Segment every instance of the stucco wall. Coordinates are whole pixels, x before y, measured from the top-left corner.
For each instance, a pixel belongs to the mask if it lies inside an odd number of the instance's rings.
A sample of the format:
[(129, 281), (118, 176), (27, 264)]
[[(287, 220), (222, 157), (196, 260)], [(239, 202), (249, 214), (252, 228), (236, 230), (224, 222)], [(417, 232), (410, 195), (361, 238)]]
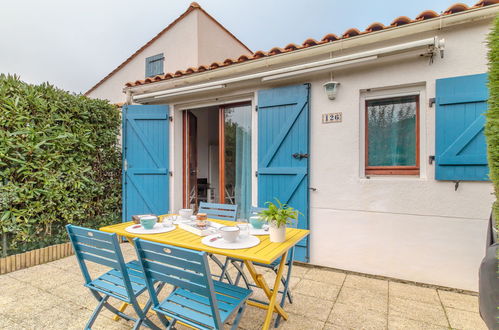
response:
[[(171, 192), (172, 204), (181, 207), (181, 148), (178, 143), (181, 138), (181, 110), (188, 108), (188, 103), (201, 104), (204, 99), (213, 104), (215, 96), (218, 101), (249, 97), (257, 105), (256, 90), (307, 82), (311, 84), (310, 143), (310, 187), (318, 189), (310, 193), (311, 263), (336, 268), (470, 290), (477, 290), (478, 267), (484, 252), (486, 224), (493, 200), (492, 185), (487, 182), (461, 182), (456, 192), (453, 183), (434, 180), (435, 166), (428, 164), (428, 155), (435, 155), (435, 106), (428, 107), (429, 98), (435, 97), (435, 79), (487, 72), (485, 39), (491, 21), (483, 21), (442, 30), (414, 35), (384, 43), (377, 43), (375, 48), (436, 36), (446, 39), (445, 58), (435, 58), (433, 64), (429, 64), (429, 58), (418, 56), (417, 52), (387, 57), (370, 64), (335, 70), (333, 78), (341, 83), (337, 99), (332, 101), (326, 97), (322, 85), (331, 78), (329, 74), (320, 74), (269, 84), (253, 81), (244, 86), (197, 96), (181, 97), (169, 102), (175, 110), (172, 134), (172, 165), (175, 169)], [(420, 157), (421, 175), (415, 176), (365, 177), (363, 167), (364, 140), (363, 125), (364, 99), (374, 96), (387, 96), (407, 92), (420, 94)], [(343, 112), (342, 123), (321, 124), (321, 114), (329, 112)], [(253, 134), (253, 147), (257, 146), (257, 134)], [(365, 47), (349, 51), (354, 52), (369, 49)], [(254, 123), (258, 114), (253, 111)], [(349, 54), (337, 52), (334, 56)], [(253, 191), (257, 189), (255, 177)], [(254, 161), (253, 171), (258, 170)]]
[[(110, 77), (88, 95), (89, 97), (107, 99), (113, 103), (124, 102), (125, 96), (122, 91), (127, 82), (145, 79), (145, 61), (147, 57), (163, 53), (165, 57), (164, 68), (165, 73), (184, 70), (189, 67), (209, 64), (230, 57), (237, 57), (248, 52), (245, 48), (202, 12), (198, 10), (194, 10), (177, 23), (121, 69)], [(124, 59), (131, 54), (125, 54)]]

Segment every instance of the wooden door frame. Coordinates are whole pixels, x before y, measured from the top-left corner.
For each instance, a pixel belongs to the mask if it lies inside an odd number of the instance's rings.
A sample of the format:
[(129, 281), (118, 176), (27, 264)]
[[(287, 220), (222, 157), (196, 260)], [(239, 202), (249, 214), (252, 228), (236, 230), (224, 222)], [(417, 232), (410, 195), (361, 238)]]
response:
[[(234, 103), (219, 105), (218, 114), (218, 126), (219, 164), (219, 203), (225, 204), (225, 129), (225, 109), (231, 107), (242, 106), (246, 105), (251, 106), (251, 101), (243, 101)], [(182, 117), (182, 147), (183, 153), (182, 157), (183, 161), (183, 176), (182, 180), (183, 188), (183, 208), (189, 207), (188, 202), (188, 179), (189, 172), (188, 151), (188, 126), (187, 111), (191, 110), (184, 110)]]

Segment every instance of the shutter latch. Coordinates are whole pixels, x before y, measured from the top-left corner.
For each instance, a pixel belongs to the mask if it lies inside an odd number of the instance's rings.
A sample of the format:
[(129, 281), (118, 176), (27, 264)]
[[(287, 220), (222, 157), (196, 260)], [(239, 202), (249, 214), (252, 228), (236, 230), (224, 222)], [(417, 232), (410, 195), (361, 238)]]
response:
[(435, 156), (434, 155), (430, 155), (429, 158), (429, 164), (432, 165), (435, 160)]

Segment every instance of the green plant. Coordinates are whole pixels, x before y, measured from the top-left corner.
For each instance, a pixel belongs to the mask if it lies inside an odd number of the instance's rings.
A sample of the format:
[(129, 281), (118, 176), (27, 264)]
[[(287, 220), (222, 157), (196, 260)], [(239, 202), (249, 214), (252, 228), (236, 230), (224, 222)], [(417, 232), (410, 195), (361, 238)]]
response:
[(493, 29), (492, 30), (488, 37), (488, 42), (489, 50), (488, 54), (489, 64), (488, 85), (489, 91), (488, 110), (486, 114), (486, 120), (485, 131), (487, 143), (488, 159), (490, 173), (490, 177), (495, 187), (496, 201), (494, 205), (494, 212), (497, 220), (499, 217), (499, 206), (497, 200), (497, 196), (499, 196), (499, 15), (495, 20)]
[(268, 207), (259, 213), (259, 215), (264, 221), (270, 224), (274, 224), (278, 228), (286, 225), (292, 223), (292, 220), (297, 220), (299, 214), (302, 213), (286, 204), (281, 203), (276, 197), (275, 199), (277, 204), (269, 201), (264, 204)]
[(2, 255), (15, 253), (66, 241), (65, 224), (71, 223), (94, 228), (120, 220), (121, 198), (121, 159), (118, 141), (120, 122), (120, 113), (116, 107), (103, 100), (90, 99), (82, 95), (75, 95), (59, 89), (49, 84), (32, 85), (22, 82), (18, 77), (1, 74), (0, 80), (0, 233), (2, 240)]

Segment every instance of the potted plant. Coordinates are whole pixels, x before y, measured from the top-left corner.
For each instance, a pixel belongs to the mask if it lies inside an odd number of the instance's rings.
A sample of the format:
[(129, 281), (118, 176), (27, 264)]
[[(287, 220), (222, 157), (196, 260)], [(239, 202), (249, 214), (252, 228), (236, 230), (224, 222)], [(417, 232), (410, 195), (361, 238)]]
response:
[(276, 197), (275, 199), (277, 203), (269, 202), (264, 203), (268, 207), (261, 211), (259, 215), (261, 219), (269, 224), (270, 241), (276, 243), (281, 243), (285, 241), (286, 233), (286, 225), (292, 223), (293, 220), (297, 220), (299, 212), (293, 208), (286, 204), (281, 203)]

